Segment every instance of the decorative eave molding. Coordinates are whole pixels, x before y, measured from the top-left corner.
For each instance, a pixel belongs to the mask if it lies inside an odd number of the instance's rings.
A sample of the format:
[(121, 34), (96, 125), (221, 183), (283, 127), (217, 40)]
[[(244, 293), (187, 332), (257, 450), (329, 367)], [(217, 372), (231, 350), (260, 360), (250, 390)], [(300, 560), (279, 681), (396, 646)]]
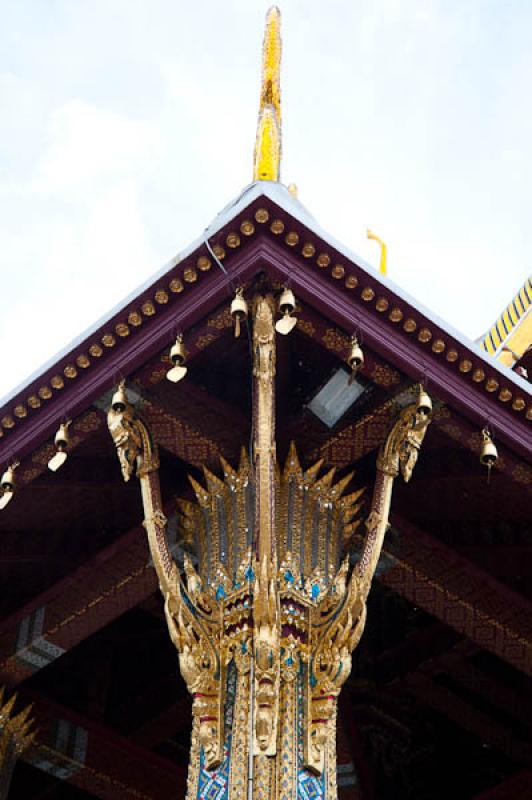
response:
[[(289, 279), (298, 296), (348, 333), (359, 328), (371, 348), (416, 380), (425, 379), (441, 399), (460, 410), (479, 426), (488, 422), (510, 447), (528, 458), (532, 448), (532, 392), (529, 383), (491, 359), (472, 343), (468, 344), (396, 292), (387, 280), (350, 258), (305, 223), (270, 198), (269, 193), (260, 193), (252, 187), (249, 204), (245, 204), (246, 194), (218, 220), (222, 226), (207, 233), (211, 247), (224, 264), (234, 282), (246, 282), (261, 268), (280, 281)], [(89, 335), (10, 400), (0, 411), (0, 464), (12, 457), (22, 458), (50, 437), (61, 415), (77, 416), (115, 383), (119, 375), (128, 375), (167, 346), (178, 329), (185, 331), (211, 312), (232, 292), (227, 278), (213, 263), (204, 241), (200, 239), (184, 256)]]

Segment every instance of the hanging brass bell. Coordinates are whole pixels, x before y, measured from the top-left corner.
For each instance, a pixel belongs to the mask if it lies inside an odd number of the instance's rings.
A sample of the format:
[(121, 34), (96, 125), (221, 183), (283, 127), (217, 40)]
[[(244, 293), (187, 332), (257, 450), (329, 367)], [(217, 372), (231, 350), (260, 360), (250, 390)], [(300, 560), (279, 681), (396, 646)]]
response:
[(347, 362), (351, 370), (351, 374), (349, 378), (348, 384), (351, 385), (359, 368), (364, 365), (364, 355), (357, 338), (356, 335), (352, 337), (351, 342), (350, 350), (347, 358)]
[(350, 367), (353, 371), (357, 371), (364, 363), (364, 355), (356, 336), (353, 336), (351, 340), (351, 345), (347, 361)]
[(121, 380), (118, 387), (113, 396), (111, 405), (113, 410), (118, 413), (124, 412), (126, 408), (129, 404), (129, 401), (125, 387), (125, 380)]
[(183, 366), (186, 359), (186, 351), (182, 335), (180, 333), (176, 338), (176, 340), (170, 351), (170, 358), (171, 362), (174, 366), (168, 371), (166, 376), (169, 381), (176, 383), (180, 381), (187, 373), (187, 368)]
[(285, 288), (281, 294), (279, 301), (279, 310), (283, 316), (277, 322), (275, 326), (278, 333), (286, 335), (294, 328), (297, 323), (297, 318), (292, 315), (295, 310), (296, 302), (295, 297), (291, 289)]
[(0, 510), (4, 509), (12, 499), (15, 489), (15, 471), (19, 464), (17, 463), (13, 463), (5, 470), (0, 481)]
[(429, 416), (432, 412), (432, 402), (431, 398), (426, 391), (423, 385), (420, 382), (418, 389), (417, 407), (416, 410), (419, 415), (424, 416)]
[(230, 312), (235, 324), (235, 338), (240, 337), (241, 327), (241, 323), (247, 319), (248, 313), (248, 306), (243, 294), (243, 288), (238, 288), (231, 304)]
[(480, 450), (480, 463), (488, 469), (488, 483), (489, 481), (490, 473), (492, 468), (496, 463), (498, 459), (498, 452), (488, 428), (484, 428), (482, 432), (482, 442)]
[(12, 464), (14, 465), (9, 465), (5, 472), (3, 474), (0, 483), (0, 487), (4, 492), (8, 491), (13, 492), (15, 487), (15, 473), (16, 465)]
[(181, 366), (185, 361), (186, 357), (186, 353), (182, 335), (178, 335), (175, 342), (170, 351), (170, 360), (174, 366)]
[(65, 422), (60, 424), (58, 431), (56, 433), (54, 442), (57, 450), (62, 451), (67, 449), (69, 442), (69, 435), (68, 430), (71, 424), (70, 419)]
[(64, 464), (67, 459), (67, 450), (69, 442), (69, 436), (68, 429), (72, 421), (68, 420), (65, 422), (60, 424), (58, 431), (56, 433), (54, 441), (56, 450), (55, 454), (51, 458), (48, 463), (48, 467), (51, 471), (55, 472)]

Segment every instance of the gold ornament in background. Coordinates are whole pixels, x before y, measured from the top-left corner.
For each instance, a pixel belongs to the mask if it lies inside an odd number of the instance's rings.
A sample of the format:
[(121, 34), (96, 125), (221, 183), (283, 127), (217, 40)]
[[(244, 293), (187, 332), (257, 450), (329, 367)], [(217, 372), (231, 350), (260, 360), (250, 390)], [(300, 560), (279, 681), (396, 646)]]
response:
[(32, 730), (33, 720), (30, 716), (33, 707), (29, 706), (16, 714), (13, 713), (17, 697), (15, 693), (8, 701), (5, 701), (5, 688), (0, 688), (0, 800), (7, 800), (11, 778), (17, 760), (30, 746), (34, 740), (37, 731)]
[(367, 229), (367, 238), (375, 241), (379, 244), (380, 248), (380, 257), (379, 270), (382, 275), (387, 275), (387, 248), (385, 242), (379, 237), (369, 229)]

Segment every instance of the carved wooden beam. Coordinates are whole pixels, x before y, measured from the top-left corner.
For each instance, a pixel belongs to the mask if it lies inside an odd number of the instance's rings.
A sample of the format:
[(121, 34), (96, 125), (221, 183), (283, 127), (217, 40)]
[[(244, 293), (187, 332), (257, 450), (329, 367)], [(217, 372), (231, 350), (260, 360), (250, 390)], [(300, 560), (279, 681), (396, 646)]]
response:
[(532, 745), (528, 742), (518, 739), (510, 728), (484, 713), (459, 697), (449, 689), (441, 685), (427, 676), (418, 673), (407, 678), (406, 689), (411, 693), (440, 713), (452, 720), (461, 727), (470, 732), (494, 749), (505, 754), (515, 762), (528, 765), (532, 764)]
[(78, 787), (103, 800), (166, 800), (170, 797), (181, 797), (184, 793), (186, 770), (181, 766), (169, 761), (102, 726), (42, 697), (32, 696), (38, 733), (34, 745), (23, 758), (32, 765), (57, 778)]
[(488, 703), (521, 723), (530, 731), (532, 724), (532, 703), (530, 697), (530, 680), (525, 676), (521, 674), (516, 675), (515, 688), (503, 683), (477, 667), (456, 647), (437, 658), (431, 659), (421, 665), (421, 672), (432, 677), (436, 677), (442, 674), (446, 675), (470, 693), (479, 695)]
[[(352, 330), (343, 330), (333, 325), (330, 320), (315, 312), (310, 305), (304, 304), (298, 320), (297, 330), (309, 337), (320, 346), (337, 356), (339, 361), (338, 366), (343, 366), (348, 372), (347, 357), (350, 349)], [(373, 352), (367, 350), (364, 354), (364, 362), (359, 370), (359, 374), (370, 380), (379, 387), (392, 392), (401, 382), (402, 378), (399, 372), (386, 361)]]
[(371, 678), (379, 685), (401, 681), (404, 676), (416, 671), (428, 661), (432, 660), (436, 661), (454, 648), (460, 636), (456, 631), (448, 626), (436, 621), (427, 628), (414, 631), (396, 646), (387, 650), (378, 657), (373, 665)]
[(513, 775), (506, 780), (476, 796), (473, 800), (529, 800), (532, 784), (532, 770), (528, 769)]
[[(53, 440), (51, 440), (38, 448), (22, 460), (17, 472), (17, 483), (21, 489), (25, 486), (30, 484), (38, 477), (47, 471), (47, 465), (55, 450)], [(70, 429), (69, 452), (80, 446), (95, 432), (101, 429), (105, 422), (105, 415), (96, 408), (92, 408), (79, 416), (72, 424)], [(59, 425), (60, 417), (56, 423)]]
[(384, 551), (393, 566), (380, 575), (380, 580), (403, 596), (457, 630), (483, 648), (489, 650), (528, 674), (532, 674), (532, 604), (484, 572), (433, 537), (429, 536), (393, 512), (390, 519), (401, 535), (398, 552), (394, 553), (385, 547)]
[[(86, 563), (7, 619), (0, 625), (0, 679), (10, 686), (14, 686), (44, 667), (84, 639), (141, 602), (157, 589), (157, 581), (142, 527), (135, 527)], [(173, 511), (173, 502), (166, 507), (169, 514)]]
[(518, 545), (510, 544), (504, 545), (494, 544), (482, 545), (459, 545), (456, 549), (461, 556), (471, 561), (497, 578), (515, 579), (518, 575), (529, 581), (532, 577), (532, 545), (528, 544)]
[[(468, 420), (449, 407), (444, 407), (435, 422), (437, 427), (453, 440), (472, 452), (478, 457), (481, 443), (481, 433), (480, 428), (476, 427)], [(532, 493), (532, 465), (520, 457), (513, 451), (497, 442), (499, 457), (495, 469), (504, 473), (523, 489)]]
[(191, 702), (188, 693), (183, 693), (182, 697), (131, 733), (128, 738), (139, 745), (151, 749), (186, 729), (190, 728), (191, 710)]
[(142, 413), (151, 430), (155, 441), (160, 447), (177, 456), (184, 461), (199, 468), (206, 463), (218, 463), (220, 452), (218, 443), (209, 438), (196, 429), (183, 422), (174, 415), (149, 400), (144, 400), (142, 404)]
[(357, 782), (356, 786), (362, 800), (376, 800), (374, 774), (363, 747), (362, 740), (354, 716), (352, 706), (352, 696), (348, 684), (340, 697), (339, 706), (339, 722), (343, 727), (345, 739), (349, 746)]

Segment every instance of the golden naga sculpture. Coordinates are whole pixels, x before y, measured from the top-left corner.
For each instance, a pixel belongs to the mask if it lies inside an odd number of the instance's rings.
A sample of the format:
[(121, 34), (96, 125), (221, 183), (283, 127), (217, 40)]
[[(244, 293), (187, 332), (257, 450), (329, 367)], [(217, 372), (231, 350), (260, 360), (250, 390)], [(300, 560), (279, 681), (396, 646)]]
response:
[(256, 295), (251, 305), (253, 356), (253, 452), (242, 451), (239, 467), (234, 468), (222, 459), (223, 479), (205, 469), (205, 487), (191, 478), (197, 502), (179, 501), (179, 525), (187, 553), (181, 573), (170, 553), (160, 495), (157, 452), (140, 412), (129, 402), (124, 385), (119, 386), (107, 418), (126, 481), (135, 471), (140, 479), (149, 544), (164, 600), (169, 633), (178, 653), (181, 672), (193, 699), (192, 740), (187, 799), (208, 797), (217, 800), (289, 800), (312, 797), (321, 800), (337, 798), (335, 739), (338, 695), (351, 670), (351, 654), (362, 636), (366, 617), (366, 602), (387, 530), (393, 483), (399, 474), (409, 481), (430, 419), (431, 400), (420, 386), (417, 400), (400, 411), (378, 455), (376, 475), (361, 558), (351, 570), (346, 549), (360, 520), (364, 488), (345, 494), (353, 474), (334, 483), (334, 469), (320, 476), (322, 461), (304, 471), (292, 444), (283, 470), (278, 468), (275, 451), (275, 306), (272, 296)]
[(281, 52), (280, 19), (280, 10), (276, 7), (271, 7), (267, 14), (263, 48), (263, 56), (261, 90), (254, 159), (253, 181), (261, 180), (280, 181), (281, 148), (282, 144), (281, 133), (280, 74)]
[(7, 800), (12, 773), (17, 760), (33, 742), (36, 732), (32, 729), (33, 721), (30, 716), (32, 708), (28, 706), (17, 714), (13, 714), (13, 712), (17, 697), (15, 693), (7, 702), (4, 698), (5, 692), (4, 688), (0, 688), (0, 800)]

